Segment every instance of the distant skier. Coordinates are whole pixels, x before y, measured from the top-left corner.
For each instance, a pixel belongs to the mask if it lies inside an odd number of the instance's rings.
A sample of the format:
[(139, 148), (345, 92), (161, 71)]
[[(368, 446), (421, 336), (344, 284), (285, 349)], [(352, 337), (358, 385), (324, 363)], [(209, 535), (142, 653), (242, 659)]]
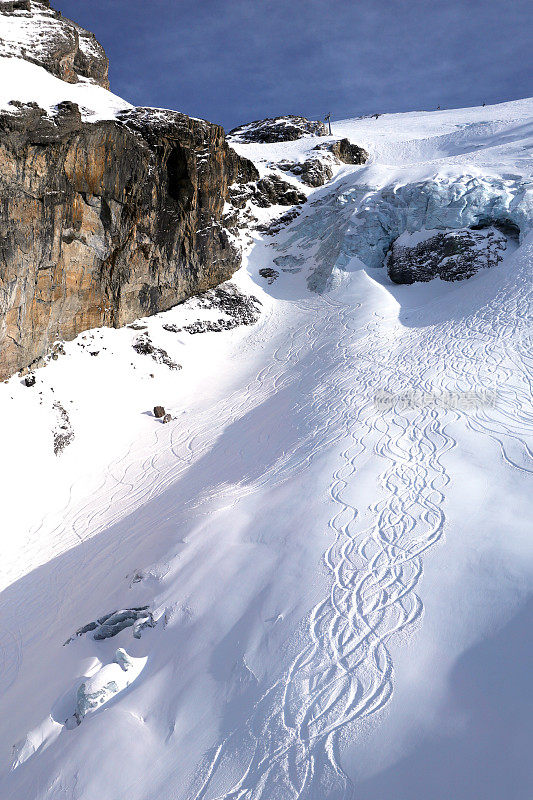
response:
[(329, 113), (325, 116), (324, 121), (328, 123), (329, 131), (329, 135), (332, 135), (331, 122), (331, 114)]

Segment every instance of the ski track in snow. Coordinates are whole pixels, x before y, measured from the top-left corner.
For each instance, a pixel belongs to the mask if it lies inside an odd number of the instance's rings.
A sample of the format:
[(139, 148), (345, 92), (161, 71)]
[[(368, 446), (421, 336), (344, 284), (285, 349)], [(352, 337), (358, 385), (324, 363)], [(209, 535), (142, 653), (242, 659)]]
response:
[[(339, 426), (353, 442), (342, 452), (343, 465), (334, 473), (329, 493), (337, 508), (329, 523), (334, 540), (323, 557), (332, 579), (330, 595), (318, 603), (310, 614), (307, 642), (281, 678), (262, 696), (243, 730), (237, 730), (218, 747), (194, 799), (212, 798), (265, 800), (269, 798), (354, 798), (354, 786), (340, 764), (339, 746), (353, 723), (382, 709), (393, 691), (393, 664), (387, 648), (388, 639), (414, 623), (424, 611), (415, 589), (422, 573), (422, 554), (441, 538), (445, 522), (444, 491), (449, 479), (441, 457), (457, 444), (447, 430), (447, 422), (454, 417), (499, 443), (504, 460), (514, 468), (531, 472), (531, 453), (524, 439), (533, 432), (531, 373), (520, 372), (520, 385), (504, 388), (513, 375), (507, 363), (522, 368), (524, 362), (515, 358), (518, 319), (527, 297), (515, 293), (506, 298), (499, 296), (491, 304), (465, 320), (465, 325), (438, 325), (421, 337), (413, 335), (401, 343), (401, 359), (387, 354), (392, 342), (380, 342), (380, 332), (349, 353), (351, 309), (339, 307), (347, 333), (336, 351), (348, 372), (336, 383), (334, 397), (344, 399)], [(371, 397), (373, 389), (383, 389), (396, 396), (408, 389), (429, 392), (492, 390), (495, 385), (501, 387), (498, 406), (474, 415), (436, 409), (375, 411)], [(374, 523), (360, 534), (354, 529), (359, 511), (342, 496), (357, 471), (357, 460), (367, 447), (366, 439), (375, 440), (374, 452), (388, 464), (380, 479), (387, 498), (373, 505)], [(226, 760), (240, 762), (244, 751), (250, 754), (240, 779), (230, 789), (211, 791), (218, 771), (227, 772)], [(383, 357), (382, 374), (372, 366), (357, 375), (358, 385), (354, 388), (348, 362), (364, 363), (366, 351), (379, 363)], [(426, 367), (420, 374), (420, 359), (413, 357), (410, 371), (407, 354), (421, 348), (427, 354)], [(336, 410), (327, 405), (324, 417), (334, 420)], [(443, 373), (439, 382), (424, 373)], [(511, 455), (512, 445), (519, 445), (520, 455)], [(502, 329), (501, 319), (515, 320)], [(329, 365), (324, 374), (333, 374), (336, 368)], [(439, 343), (453, 343), (443, 349)]]

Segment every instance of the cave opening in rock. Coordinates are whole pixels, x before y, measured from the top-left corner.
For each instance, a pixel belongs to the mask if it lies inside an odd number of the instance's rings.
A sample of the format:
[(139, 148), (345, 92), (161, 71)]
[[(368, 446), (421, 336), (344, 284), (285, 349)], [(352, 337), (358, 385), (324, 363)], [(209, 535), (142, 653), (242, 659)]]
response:
[(176, 143), (168, 156), (167, 165), (168, 193), (171, 198), (182, 207), (187, 206), (191, 199), (193, 191), (193, 187), (189, 171), (186, 149)]

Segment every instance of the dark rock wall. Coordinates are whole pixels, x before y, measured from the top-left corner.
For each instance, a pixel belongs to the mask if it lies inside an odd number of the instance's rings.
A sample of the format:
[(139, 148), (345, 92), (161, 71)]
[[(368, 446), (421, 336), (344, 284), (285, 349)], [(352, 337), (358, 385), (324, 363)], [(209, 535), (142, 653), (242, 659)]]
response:
[(415, 282), (427, 282), (437, 277), (447, 281), (457, 281), (469, 278), (480, 269), (494, 266), (502, 260), (507, 246), (507, 237), (495, 227), (491, 226), (483, 229), (475, 230), (468, 228), (440, 232), (410, 247), (394, 241), (386, 259), (386, 265), (389, 276), (395, 284), (411, 284)]
[(257, 179), (255, 167), (228, 147), (222, 128), (178, 113), (139, 108), (120, 114), (118, 120), (83, 124), (77, 105), (63, 102), (53, 118), (34, 105), (22, 105), (0, 116), (0, 379), (40, 358), (56, 339), (69, 339), (88, 328), (104, 325), (120, 326), (144, 315), (156, 313), (228, 279), (240, 265), (241, 255), (224, 220), (224, 205), (230, 184)]

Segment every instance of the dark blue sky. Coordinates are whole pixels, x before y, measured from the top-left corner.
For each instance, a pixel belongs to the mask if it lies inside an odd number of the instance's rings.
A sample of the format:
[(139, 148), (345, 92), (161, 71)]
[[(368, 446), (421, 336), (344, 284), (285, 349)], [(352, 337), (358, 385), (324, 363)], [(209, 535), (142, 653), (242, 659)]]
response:
[(111, 89), (134, 104), (172, 108), (231, 127), (253, 119), (291, 113), (317, 118), (330, 111), (334, 119), (375, 112), (457, 107), (515, 99), (533, 94), (531, 47), (533, 0), (89, 0), (55, 0), (52, 5), (96, 34), (111, 60)]

